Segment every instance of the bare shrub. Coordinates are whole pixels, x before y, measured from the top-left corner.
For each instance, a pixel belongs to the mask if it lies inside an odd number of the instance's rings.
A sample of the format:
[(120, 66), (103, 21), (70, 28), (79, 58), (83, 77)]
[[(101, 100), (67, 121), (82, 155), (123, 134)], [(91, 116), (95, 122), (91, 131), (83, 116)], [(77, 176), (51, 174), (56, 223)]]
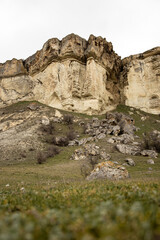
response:
[(82, 133), (85, 134), (86, 134), (86, 130), (88, 129), (86, 122), (83, 126), (83, 130)]
[(122, 113), (116, 113), (115, 116), (116, 122), (119, 123), (122, 119), (122, 115), (123, 117)]
[(92, 170), (91, 166), (89, 164), (85, 163), (84, 162), (81, 166), (81, 170), (80, 168), (81, 171), (81, 175), (85, 178), (90, 175), (90, 174)]
[(46, 153), (40, 151), (40, 152), (37, 153), (37, 163), (40, 164), (44, 163), (46, 161), (47, 157)]
[(73, 128), (71, 128), (67, 134), (68, 141), (69, 140), (74, 140), (76, 137), (76, 133), (75, 133)]
[(53, 144), (59, 146), (68, 146), (69, 142), (69, 138), (67, 136), (65, 137), (61, 136), (63, 137), (57, 137), (54, 135), (49, 135), (51, 136), (47, 136), (45, 137), (45, 141), (50, 144)]
[(58, 141), (56, 145), (61, 146), (68, 146), (69, 142), (69, 139), (66, 137), (61, 137)]
[(154, 131), (149, 133), (144, 133), (142, 145), (141, 144), (142, 149), (146, 149), (158, 151), (156, 152), (160, 153), (160, 133), (158, 131)]
[(55, 136), (53, 135), (48, 135), (46, 136), (45, 137), (45, 141), (50, 144), (55, 144)]
[(51, 122), (47, 125), (42, 125), (40, 129), (41, 129), (41, 131), (47, 134), (53, 134), (55, 132), (55, 128), (54, 123), (53, 121), (49, 121)]
[(60, 150), (59, 151), (58, 147), (54, 146), (50, 146), (46, 151), (39, 151), (37, 154), (37, 162), (38, 164), (42, 164), (42, 163), (46, 162), (47, 158), (52, 157), (53, 157), (58, 154), (59, 154)]
[(69, 125), (73, 124), (73, 116), (71, 115), (67, 115), (69, 114), (63, 116), (63, 118), (64, 124), (65, 122), (68, 126)]
[(60, 153), (60, 151), (58, 147), (54, 146), (50, 146), (47, 150), (47, 157), (50, 158), (48, 157), (53, 157), (58, 154)]
[(84, 160), (82, 165), (81, 166), (81, 174), (83, 177), (87, 177), (99, 162), (99, 158), (98, 156), (94, 156), (90, 155), (88, 156), (87, 156), (85, 160)]

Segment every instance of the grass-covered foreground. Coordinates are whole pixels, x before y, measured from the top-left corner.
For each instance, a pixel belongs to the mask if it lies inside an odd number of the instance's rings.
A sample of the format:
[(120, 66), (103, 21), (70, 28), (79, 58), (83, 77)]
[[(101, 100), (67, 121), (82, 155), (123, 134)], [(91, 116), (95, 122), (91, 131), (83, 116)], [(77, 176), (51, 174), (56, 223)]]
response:
[(153, 239), (159, 239), (160, 235), (160, 184), (157, 182), (140, 182), (128, 180), (127, 182), (118, 182), (98, 181), (90, 183), (82, 181), (79, 183), (64, 183), (58, 184), (53, 187), (49, 186), (44, 186), (24, 187), (20, 184), (14, 187), (8, 185), (1, 189), (0, 194), (0, 240), (30, 240), (35, 239), (42, 240), (47, 239), (51, 240), (60, 239), (82, 239), (86, 240), (95, 239), (105, 239), (109, 240), (116, 239), (144, 239), (148, 240)]

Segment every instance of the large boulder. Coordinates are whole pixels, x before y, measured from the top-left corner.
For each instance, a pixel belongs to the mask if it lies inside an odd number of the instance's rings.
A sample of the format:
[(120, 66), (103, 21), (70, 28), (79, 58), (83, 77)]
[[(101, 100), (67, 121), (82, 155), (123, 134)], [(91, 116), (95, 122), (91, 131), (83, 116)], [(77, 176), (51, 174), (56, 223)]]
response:
[(129, 166), (135, 166), (136, 165), (134, 160), (130, 158), (126, 158), (125, 161)]
[(129, 177), (129, 173), (128, 172), (125, 168), (125, 167), (112, 163), (114, 162), (108, 161), (107, 162), (103, 162), (96, 165), (94, 169), (91, 173), (87, 178), (87, 180), (101, 179), (118, 180), (124, 179)]
[(141, 155), (146, 156), (152, 157), (153, 158), (157, 158), (158, 157), (158, 153), (156, 151), (152, 150), (143, 150), (142, 152), (141, 150)]
[(139, 146), (135, 145), (120, 144), (117, 144), (116, 147), (118, 151), (124, 154), (133, 155), (140, 155), (141, 149)]
[(148, 159), (147, 162), (149, 164), (153, 164), (151, 165), (155, 164), (154, 160), (152, 159)]
[(109, 141), (106, 142), (111, 143), (118, 143), (116, 144), (121, 143), (126, 144), (133, 143), (134, 139), (133, 135), (125, 134), (121, 134), (123, 135), (116, 136), (118, 137), (114, 136), (107, 140)]

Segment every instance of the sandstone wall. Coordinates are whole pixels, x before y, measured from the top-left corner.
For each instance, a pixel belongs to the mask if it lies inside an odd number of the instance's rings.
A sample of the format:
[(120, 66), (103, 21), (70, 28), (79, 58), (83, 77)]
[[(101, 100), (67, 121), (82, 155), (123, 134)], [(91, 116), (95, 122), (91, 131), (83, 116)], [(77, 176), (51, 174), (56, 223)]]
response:
[(0, 64), (0, 107), (2, 107), (19, 101), (30, 100), (36, 100), (53, 107), (66, 110), (92, 114), (99, 114), (113, 109), (119, 103), (120, 97), (119, 93), (118, 80), (121, 64), (121, 59), (113, 50), (112, 44), (100, 37), (97, 38), (91, 35), (88, 41), (85, 40), (76, 35), (71, 34), (59, 41), (58, 39), (49, 39), (44, 45), (42, 49), (24, 61), (15, 59), (8, 61), (4, 64)]
[(123, 59), (123, 71), (121, 74), (121, 81), (124, 84), (123, 97), (125, 104), (142, 110), (149, 113), (156, 114), (160, 114), (160, 47), (157, 47), (141, 54), (136, 55)]

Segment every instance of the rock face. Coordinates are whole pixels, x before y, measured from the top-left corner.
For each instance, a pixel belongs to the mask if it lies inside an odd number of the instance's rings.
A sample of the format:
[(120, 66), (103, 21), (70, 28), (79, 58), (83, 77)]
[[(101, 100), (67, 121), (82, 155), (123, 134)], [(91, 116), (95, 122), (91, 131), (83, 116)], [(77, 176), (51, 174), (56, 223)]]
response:
[(118, 77), (120, 72), (121, 62), (120, 58), (113, 50), (112, 44), (101, 37), (94, 37), (92, 34), (89, 38), (88, 41), (74, 34), (70, 34), (64, 38), (61, 41), (56, 38), (51, 39), (46, 42), (41, 50), (36, 52), (35, 54), (24, 61), (14, 59), (3, 64), (0, 64), (0, 107), (12, 104), (18, 101), (31, 100), (37, 100), (50, 106), (69, 111), (73, 111), (91, 114), (98, 113), (102, 113), (107, 110), (111, 110), (118, 104), (120, 99), (119, 90), (119, 84)]
[(123, 70), (121, 74), (121, 81), (124, 85), (123, 95), (125, 104), (133, 107), (138, 108), (146, 112), (154, 114), (160, 114), (160, 47), (157, 47), (141, 54), (136, 55), (125, 58), (122, 62), (123, 64)]
[(88, 41), (74, 34), (70, 34), (61, 40), (54, 38), (49, 40), (44, 44), (43, 48), (25, 60), (18, 60), (14, 59), (3, 64), (0, 64), (0, 108), (20, 101), (25, 101), (36, 100), (47, 105), (64, 110), (92, 114), (101, 114), (107, 111), (113, 110), (118, 103), (125, 103), (126, 105), (135, 107), (147, 112), (156, 114), (160, 114), (160, 46), (144, 53), (128, 57), (122, 60), (114, 51), (112, 44), (101, 37), (97, 37), (90, 35)]
[(0, 135), (1, 133), (0, 144), (1, 152), (0, 161), (22, 161), (28, 159), (35, 159), (36, 155), (37, 149), (41, 149), (43, 146), (42, 142), (39, 140), (38, 129), (40, 125), (41, 119), (47, 108), (42, 108), (37, 105), (38, 109), (36, 110), (31, 110), (30, 107), (25, 104), (21, 105), (18, 110), (10, 109), (0, 109)]

